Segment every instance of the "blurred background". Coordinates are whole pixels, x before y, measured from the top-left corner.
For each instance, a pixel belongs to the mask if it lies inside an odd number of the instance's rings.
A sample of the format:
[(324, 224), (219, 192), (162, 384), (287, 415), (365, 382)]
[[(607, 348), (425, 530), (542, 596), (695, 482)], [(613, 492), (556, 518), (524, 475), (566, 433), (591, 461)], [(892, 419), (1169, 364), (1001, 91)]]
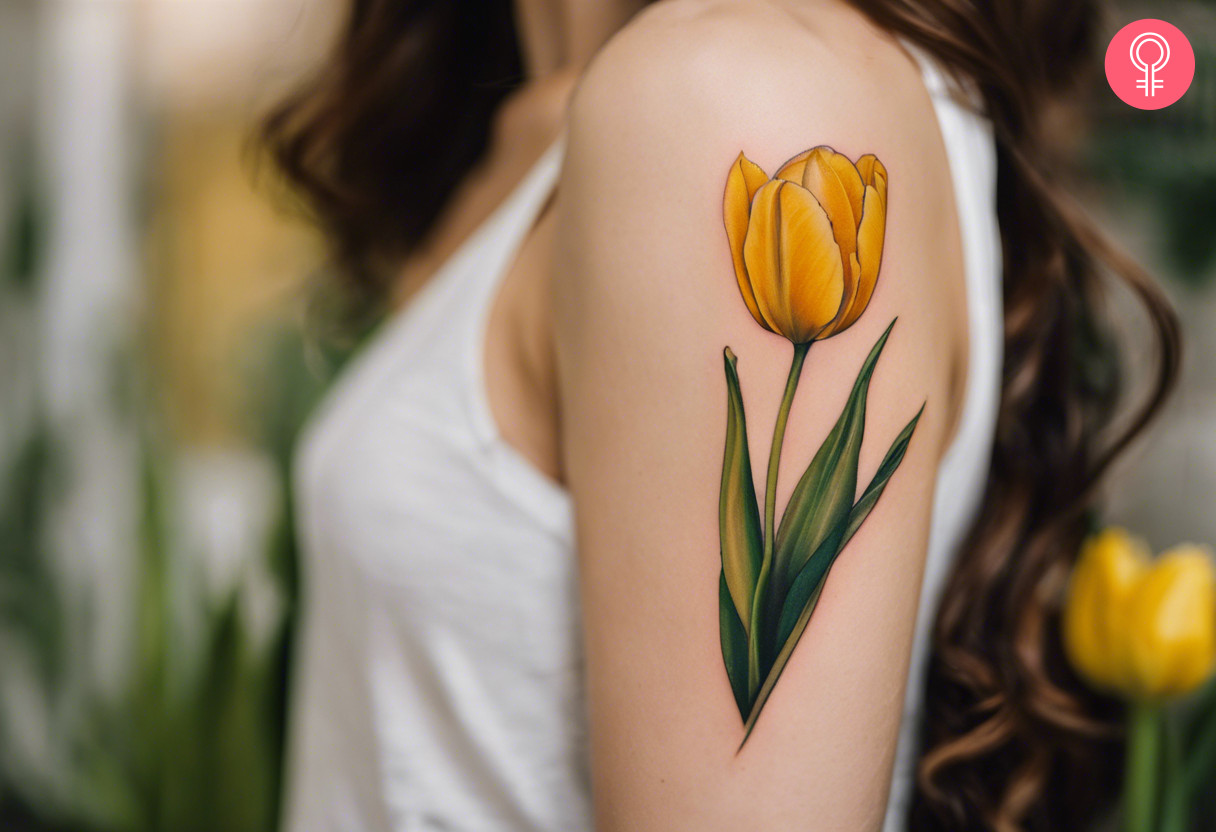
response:
[[(272, 101), (322, 53), (343, 0), (0, 0), (0, 830), (249, 831), (275, 829), (296, 576), (287, 485), (294, 433), (351, 347), (317, 336), (306, 312), (324, 261), (321, 246), (250, 145), (251, 127)], [(1135, 18), (1165, 18), (1187, 33), (1198, 57), (1195, 82), (1181, 102), (1158, 112), (1134, 111), (1099, 82), (1090, 103), (1097, 126), (1074, 139), (1091, 178), (1082, 196), (1111, 232), (1162, 280), (1184, 318), (1187, 354), (1183, 383), (1166, 416), (1121, 468), (1111, 489), (1111, 520), (1131, 526), (1159, 548), (1184, 540), (1216, 540), (1216, 2), (1119, 3), (1110, 9), (1108, 36)]]

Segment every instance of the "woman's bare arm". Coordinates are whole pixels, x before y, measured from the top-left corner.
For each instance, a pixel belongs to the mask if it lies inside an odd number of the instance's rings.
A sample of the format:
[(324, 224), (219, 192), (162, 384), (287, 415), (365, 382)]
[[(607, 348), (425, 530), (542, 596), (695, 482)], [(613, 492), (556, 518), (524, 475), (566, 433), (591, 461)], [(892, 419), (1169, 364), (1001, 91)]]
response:
[[(597, 829), (636, 832), (690, 830), (878, 829), (885, 805), (928, 532), (935, 473), (955, 409), (954, 375), (960, 337), (954, 302), (959, 268), (947, 170), (931, 110), (915, 69), (896, 47), (837, 11), (811, 29), (775, 11), (707, 13), (680, 4), (650, 12), (606, 48), (586, 76), (572, 107), (567, 160), (558, 200), (557, 334), (566, 473), (576, 504), (584, 605)], [(735, 182), (757, 188), (794, 155), (827, 144), (854, 162), (873, 153), (885, 168), (881, 265), (872, 297), (848, 329), (809, 346), (788, 414), (771, 523), (764, 522), (769, 454), (795, 348), (781, 330), (821, 326), (823, 298), (798, 301), (792, 311), (771, 295), (748, 298), (731, 254), (728, 174), (741, 151), (762, 170)], [(788, 597), (799, 567), (813, 556), (775, 532), (786, 521), (816, 546), (829, 534), (845, 535), (843, 515), (801, 492), (816, 517), (782, 520), (796, 485), (847, 409), (868, 355), (896, 318), (865, 388), (864, 434), (846, 515), (878, 473), (885, 487), (864, 520), (848, 531), (803, 631), (789, 644), (775, 685), (769, 679), (780, 636), (771, 636), (735, 667), (734, 689), (723, 650), (723, 604), (740, 600), (742, 629), (779, 634), (781, 611), (754, 615), (756, 574), (732, 575), (735, 585), (721, 591), (724, 557), (729, 571), (761, 531), (758, 558)], [(787, 249), (772, 235), (769, 267), (799, 281), (840, 253), (805, 250), (823, 220), (809, 213), (788, 230)], [(740, 459), (739, 428), (745, 418), (754, 497), (724, 456)], [(828, 459), (827, 486), (844, 488), (848, 450)], [(769, 200), (769, 211), (802, 211), (804, 196), (792, 189)], [(736, 356), (739, 397), (729, 418), (726, 347)], [(874, 227), (853, 234), (853, 249), (874, 267)], [(767, 257), (758, 240), (748, 262), (758, 274)], [(860, 163), (863, 197), (878, 175)], [(897, 440), (914, 428), (904, 454)]]

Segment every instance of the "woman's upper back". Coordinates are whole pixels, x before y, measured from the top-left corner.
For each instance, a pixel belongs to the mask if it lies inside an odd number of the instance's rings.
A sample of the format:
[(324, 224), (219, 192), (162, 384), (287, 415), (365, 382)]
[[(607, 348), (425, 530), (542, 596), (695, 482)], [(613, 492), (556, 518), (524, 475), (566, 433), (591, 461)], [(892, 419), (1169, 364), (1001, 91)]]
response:
[[(517, 258), (557, 176), (562, 146), (553, 148), (348, 372), (313, 425), (301, 456), (300, 489), (309, 582), (295, 738), (294, 815), (300, 828), (386, 820), (401, 828), (425, 828), (428, 817), (460, 827), (589, 829), (583, 753), (582, 662), (573, 515), (576, 506), (590, 642), (592, 717), (598, 724), (596, 766), (603, 828), (723, 823), (762, 801), (772, 823), (800, 816), (823, 799), (822, 817), (854, 820), (885, 791), (885, 775), (860, 786), (849, 774), (873, 778), (894, 754), (900, 690), (926, 546), (930, 573), (947, 561), (970, 510), (951, 495), (982, 483), (999, 359), (997, 275), (990, 150), (981, 127), (936, 90), (931, 104), (914, 67), (895, 45), (845, 19), (812, 33), (777, 6), (742, 12), (738, 4), (683, 3), (657, 7), (607, 48), (581, 89), (570, 124), (570, 152), (557, 203), (557, 330), (562, 359), (563, 431), (574, 500), (509, 443), (495, 415), (519, 408), (487, 397), (483, 366), (519, 345), (486, 332), (489, 318), (534, 315), (526, 306), (493, 312), (500, 283), (548, 282)], [(758, 471), (787, 356), (746, 314), (732, 276), (720, 211), (725, 168), (740, 149), (770, 170), (799, 149), (826, 142), (853, 156), (873, 149), (892, 172), (887, 249), (868, 324), (814, 348), (792, 417), (786, 455), (810, 457), (879, 323), (870, 318), (900, 316), (899, 332), (874, 380), (868, 430), (887, 435), (910, 401), (930, 400), (901, 483), (839, 566), (820, 612), (770, 714), (740, 758), (716, 645), (717, 491), (721, 462), (721, 346), (728, 342), (739, 355)], [(957, 406), (962, 415), (954, 447), (939, 468)], [(794, 742), (805, 735), (840, 753), (812, 752)], [(829, 791), (806, 788), (789, 778), (826, 778)], [(879, 438), (862, 455), (862, 469), (876, 466)], [(796, 476), (784, 467), (782, 504)], [(961, 247), (952, 203), (964, 213)], [(872, 742), (870, 750), (850, 746), (852, 735)]]

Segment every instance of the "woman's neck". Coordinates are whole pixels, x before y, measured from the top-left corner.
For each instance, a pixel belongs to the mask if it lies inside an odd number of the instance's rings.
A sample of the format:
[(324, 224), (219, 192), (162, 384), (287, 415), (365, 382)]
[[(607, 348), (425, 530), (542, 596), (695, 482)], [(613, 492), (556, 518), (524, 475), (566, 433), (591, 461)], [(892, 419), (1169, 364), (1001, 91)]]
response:
[(515, 0), (515, 17), (526, 77), (525, 82), (503, 102), (494, 119), (491, 153), (516, 153), (523, 157), (530, 157), (553, 140), (563, 120), (566, 104), (577, 80), (597, 50), (645, 4), (645, 0)]
[(531, 82), (559, 72), (579, 73), (603, 43), (617, 31), (645, 4), (644, 0), (514, 0), (515, 16), (525, 70)]

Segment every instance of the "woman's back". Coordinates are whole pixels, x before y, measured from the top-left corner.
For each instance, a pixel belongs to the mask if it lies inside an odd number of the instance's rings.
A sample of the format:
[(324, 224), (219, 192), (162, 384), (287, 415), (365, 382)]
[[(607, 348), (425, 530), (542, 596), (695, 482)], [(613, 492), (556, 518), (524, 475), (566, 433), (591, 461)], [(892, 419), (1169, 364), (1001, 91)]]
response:
[[(781, 8), (684, 2), (651, 11), (605, 51), (581, 90), (571, 119), (570, 152), (554, 209), (555, 276), (518, 257), (559, 176), (566, 143), (558, 141), (347, 371), (306, 435), (298, 479), (307, 588), (293, 724), (288, 812), (292, 829), (591, 829), (583, 676), (589, 659), (599, 816), (602, 828), (708, 828), (751, 813), (755, 827), (773, 828), (814, 808), (825, 824), (876, 825), (901, 716), (899, 691), (913, 644), (913, 707), (932, 601), (982, 490), (998, 393), (1000, 357), (999, 251), (993, 202), (994, 162), (986, 124), (951, 99), (940, 74), (926, 62), (923, 76), (896, 44), (835, 6), (824, 6), (809, 29)], [(813, 346), (790, 421), (783, 472), (776, 500), (781, 506), (841, 407), (861, 357), (894, 315), (901, 319), (874, 380), (860, 469), (867, 478), (908, 414), (927, 397), (926, 415), (890, 492), (835, 567), (813, 621), (745, 750), (717, 645), (718, 491), (722, 460), (721, 347), (737, 352), (757, 473), (788, 359), (780, 338), (755, 326), (739, 296), (721, 223), (721, 180), (739, 149), (771, 171), (787, 156), (821, 142), (855, 156), (873, 150), (891, 171), (886, 250), (870, 309), (851, 332)], [(565, 487), (550, 479), (538, 454), (508, 438), (534, 432), (496, 417), (529, 411), (483, 372), (518, 351), (510, 326), (492, 326), (502, 284), (544, 285), (554, 279)], [(903, 736), (894, 787), (898, 799), (911, 778), (909, 736)], [(913, 638), (922, 566), (927, 590)], [(586, 601), (590, 655), (582, 652)]]

